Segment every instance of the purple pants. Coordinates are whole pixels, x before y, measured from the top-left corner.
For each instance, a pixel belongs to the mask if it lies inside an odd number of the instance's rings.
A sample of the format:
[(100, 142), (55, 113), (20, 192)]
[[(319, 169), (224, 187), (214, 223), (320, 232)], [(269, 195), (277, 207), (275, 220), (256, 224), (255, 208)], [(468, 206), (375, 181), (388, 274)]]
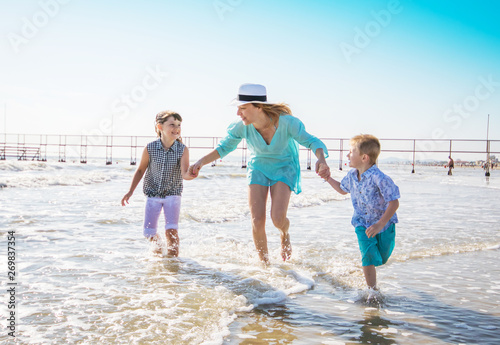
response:
[(165, 219), (165, 230), (172, 229), (178, 229), (178, 225), (181, 202), (181, 196), (173, 195), (175, 196), (168, 196), (164, 198), (148, 197), (146, 202), (145, 213), (144, 228), (143, 233), (146, 238), (154, 237), (157, 233), (158, 221), (163, 208)]

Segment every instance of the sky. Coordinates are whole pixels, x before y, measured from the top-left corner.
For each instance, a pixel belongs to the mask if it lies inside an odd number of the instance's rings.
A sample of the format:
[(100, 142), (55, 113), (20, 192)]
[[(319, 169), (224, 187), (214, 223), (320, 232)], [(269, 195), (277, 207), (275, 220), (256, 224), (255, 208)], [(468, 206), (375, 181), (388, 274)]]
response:
[(96, 135), (154, 135), (154, 117), (161, 110), (175, 110), (183, 116), (183, 136), (225, 136), (227, 125), (238, 119), (235, 107), (229, 105), (241, 83), (260, 83), (267, 87), (269, 101), (289, 103), (294, 115), (303, 121), (308, 132), (320, 138), (348, 138), (360, 133), (370, 133), (382, 138), (425, 139), (485, 139), (490, 113), (490, 139), (500, 139), (500, 3), (496, 0), (423, 0), (357, 1), (337, 0), (323, 1), (205, 0), (163, 1), (29, 0), (0, 0), (0, 115), (0, 133)]

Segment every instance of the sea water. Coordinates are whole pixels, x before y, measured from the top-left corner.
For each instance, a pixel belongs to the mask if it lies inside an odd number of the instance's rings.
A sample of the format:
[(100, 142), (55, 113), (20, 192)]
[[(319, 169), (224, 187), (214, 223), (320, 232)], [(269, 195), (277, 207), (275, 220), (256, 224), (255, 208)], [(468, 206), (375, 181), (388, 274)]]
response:
[[(119, 201), (128, 190), (135, 168), (123, 161), (107, 166), (99, 162), (85, 164), (71, 163), (0, 161), (0, 169), (1, 293), (1, 343), (34, 344), (426, 344), (500, 344), (500, 172), (493, 170), (488, 180), (481, 169), (457, 168), (450, 177), (442, 167), (417, 167), (413, 175), (409, 166), (380, 166), (399, 186), (401, 194), (396, 247), (389, 262), (377, 269), (380, 293), (366, 290), (354, 228), (350, 224), (353, 209), (349, 197), (338, 194), (311, 171), (302, 170), (303, 193), (291, 197), (289, 211), (293, 259), (285, 263), (281, 261), (279, 234), (270, 221), (266, 225), (271, 264), (267, 268), (259, 262), (252, 239), (245, 172), (238, 164), (226, 162), (204, 167), (199, 178), (184, 183), (180, 225), (180, 256), (175, 258), (154, 254), (150, 245), (141, 235), (145, 202), (141, 182), (126, 208)], [(15, 281), (8, 279), (8, 233), (15, 235)], [(15, 282), (15, 333), (9, 330), (9, 289)], [(346, 173), (332, 168), (332, 175), (340, 180)]]

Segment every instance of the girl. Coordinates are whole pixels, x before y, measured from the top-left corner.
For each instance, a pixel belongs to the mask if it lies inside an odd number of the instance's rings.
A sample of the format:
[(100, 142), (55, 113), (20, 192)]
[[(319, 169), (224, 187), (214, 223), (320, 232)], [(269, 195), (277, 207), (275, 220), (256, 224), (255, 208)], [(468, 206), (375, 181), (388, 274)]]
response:
[(318, 159), (316, 166), (316, 171), (322, 178), (326, 179), (330, 177), (330, 171), (325, 159), (328, 155), (326, 146), (317, 138), (306, 132), (303, 123), (297, 118), (291, 115), (291, 111), (287, 105), (281, 103), (275, 104), (268, 102), (266, 89), (263, 85), (255, 84), (242, 84), (239, 89), (238, 96), (233, 103), (238, 106), (237, 114), (242, 120), (229, 125), (228, 136), (222, 140), (215, 150), (203, 157), (188, 169), (192, 177), (196, 177), (203, 166), (234, 151), (242, 139), (245, 138), (251, 154), (251, 158), (247, 167), (248, 198), (252, 221), (253, 238), (260, 260), (269, 264), (267, 240), (265, 229), (267, 195), (271, 196), (271, 217), (273, 224), (280, 230), (281, 244), (281, 255), (284, 262), (290, 258), (292, 251), (288, 229), (290, 224), (286, 214), (292, 190), (297, 194), (301, 192), (300, 171), (298, 143), (312, 150)]
[(183, 186), (183, 178), (187, 180), (194, 179), (188, 174), (189, 160), (189, 149), (181, 142), (181, 125), (182, 119), (180, 115), (171, 111), (163, 111), (156, 115), (155, 129), (159, 139), (148, 144), (144, 149), (140, 163), (135, 173), (129, 190), (121, 200), (122, 207), (128, 202), (138, 184), (144, 175), (143, 191), (147, 198), (145, 210), (144, 230), (143, 235), (157, 245), (156, 253), (162, 253), (162, 242), (157, 230), (158, 221), (162, 208), (164, 212), (168, 256), (178, 257), (179, 249), (178, 224)]

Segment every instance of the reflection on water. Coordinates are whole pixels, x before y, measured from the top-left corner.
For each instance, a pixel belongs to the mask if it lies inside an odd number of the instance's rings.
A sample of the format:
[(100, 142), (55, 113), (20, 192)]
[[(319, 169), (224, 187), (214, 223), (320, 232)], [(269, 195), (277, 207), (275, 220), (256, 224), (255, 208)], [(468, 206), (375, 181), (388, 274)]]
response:
[(398, 343), (392, 338), (398, 333), (397, 329), (390, 326), (397, 326), (391, 322), (391, 321), (380, 316), (380, 311), (375, 308), (366, 308), (364, 314), (364, 318), (358, 322), (361, 335), (350, 340), (360, 343), (369, 344), (367, 343), (375, 344), (388, 345)]

